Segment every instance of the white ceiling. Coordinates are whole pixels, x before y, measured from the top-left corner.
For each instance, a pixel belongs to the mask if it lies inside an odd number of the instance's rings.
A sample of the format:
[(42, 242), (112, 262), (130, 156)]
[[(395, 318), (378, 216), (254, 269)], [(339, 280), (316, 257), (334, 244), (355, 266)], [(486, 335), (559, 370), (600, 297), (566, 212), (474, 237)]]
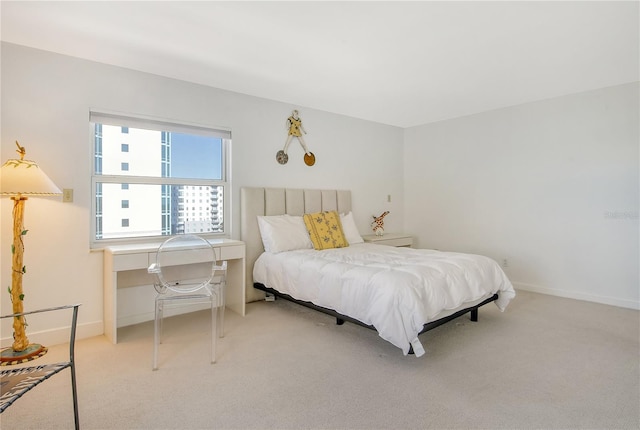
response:
[(128, 2), (27, 2), (1, 1), (1, 40), (279, 101), (402, 127), (408, 127), (517, 104), (639, 80), (639, 5), (638, 1), (616, 2), (456, 2), (336, 2), (272, 2), (150, 1)]

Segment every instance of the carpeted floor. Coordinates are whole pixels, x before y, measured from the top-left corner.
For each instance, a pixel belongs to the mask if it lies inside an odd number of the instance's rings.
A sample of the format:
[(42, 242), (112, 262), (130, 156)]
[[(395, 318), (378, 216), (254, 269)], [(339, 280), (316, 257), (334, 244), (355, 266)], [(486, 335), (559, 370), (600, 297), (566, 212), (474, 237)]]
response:
[[(284, 301), (249, 303), (246, 318), (227, 311), (226, 336), (218, 342), (218, 363), (208, 364), (208, 314), (203, 311), (171, 318), (165, 322), (165, 342), (160, 349), (160, 370), (151, 372), (152, 330), (151, 322), (120, 329), (118, 346), (100, 337), (77, 341), (77, 356), (81, 427), (85, 429), (346, 429), (467, 429), (472, 428), (503, 429), (640, 429), (640, 319), (638, 311), (520, 291), (505, 313), (501, 313), (492, 304), (482, 309), (478, 323), (473, 323), (465, 316), (420, 336), (427, 352), (422, 358), (407, 356), (369, 330), (348, 323), (338, 327), (330, 317)], [(26, 395), (1, 415), (1, 429), (65, 429), (74, 426), (68, 372), (61, 373)], [(65, 356), (67, 346), (53, 346), (43, 360), (55, 360)]]

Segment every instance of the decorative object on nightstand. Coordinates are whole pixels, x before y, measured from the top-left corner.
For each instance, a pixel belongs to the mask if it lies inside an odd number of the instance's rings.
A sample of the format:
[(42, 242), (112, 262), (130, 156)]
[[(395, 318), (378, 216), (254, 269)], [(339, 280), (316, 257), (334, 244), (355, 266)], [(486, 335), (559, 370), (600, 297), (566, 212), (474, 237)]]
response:
[(298, 115), (298, 111), (294, 110), (291, 115), (287, 119), (288, 136), (283, 150), (279, 150), (276, 155), (276, 159), (279, 164), (286, 164), (288, 161), (288, 156), (287, 151), (292, 139), (296, 137), (305, 151), (304, 158), (305, 165), (312, 166), (315, 164), (315, 155), (309, 151), (302, 135), (307, 133), (302, 125), (302, 121)]
[(23, 274), (27, 272), (23, 262), (24, 245), (23, 238), (27, 233), (23, 223), (25, 202), (29, 196), (51, 196), (63, 194), (60, 190), (37, 165), (34, 161), (24, 160), (26, 150), (16, 140), (17, 151), (20, 155), (20, 159), (8, 159), (1, 169), (0, 195), (9, 196), (14, 201), (13, 212), (13, 241), (11, 249), (12, 259), (12, 283), (9, 291), (13, 309), (13, 314), (21, 314), (13, 319), (14, 339), (12, 347), (0, 351), (0, 362), (24, 362), (38, 357), (46, 353), (46, 348), (38, 344), (30, 344), (26, 334), (26, 323), (23, 311), (23, 301), (25, 296), (23, 292), (22, 281)]
[(389, 211), (386, 211), (377, 217), (375, 215), (371, 217), (373, 217), (373, 221), (371, 225), (372, 229), (376, 236), (380, 236), (384, 235), (384, 217), (390, 213)]
[(362, 236), (363, 240), (368, 243), (380, 244), (385, 245), (399, 247), (412, 247), (413, 243), (412, 236), (404, 234), (398, 233), (387, 233), (383, 236), (373, 235), (366, 235)]

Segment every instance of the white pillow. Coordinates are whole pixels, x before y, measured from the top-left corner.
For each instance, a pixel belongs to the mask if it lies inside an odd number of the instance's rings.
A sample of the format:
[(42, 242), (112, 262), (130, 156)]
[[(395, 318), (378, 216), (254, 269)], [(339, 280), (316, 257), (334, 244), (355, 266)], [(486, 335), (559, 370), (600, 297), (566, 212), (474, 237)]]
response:
[(292, 250), (314, 248), (303, 220), (302, 216), (279, 215), (277, 216), (257, 216), (258, 224), (264, 247), (266, 252), (277, 253)]
[(360, 235), (353, 218), (352, 212), (348, 212), (347, 214), (340, 214), (341, 222), (344, 234), (346, 239), (349, 244), (363, 243), (364, 241)]

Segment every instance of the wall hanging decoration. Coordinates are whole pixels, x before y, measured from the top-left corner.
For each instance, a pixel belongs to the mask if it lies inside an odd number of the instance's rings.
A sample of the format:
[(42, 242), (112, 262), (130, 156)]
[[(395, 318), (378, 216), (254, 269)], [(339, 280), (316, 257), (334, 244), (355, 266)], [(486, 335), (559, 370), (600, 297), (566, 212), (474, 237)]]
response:
[(373, 221), (371, 225), (372, 229), (376, 236), (382, 236), (384, 233), (384, 217), (390, 213), (389, 211), (384, 211), (381, 215), (377, 216), (373, 215)]
[(288, 148), (293, 138), (297, 138), (305, 152), (304, 157), (304, 161), (306, 165), (311, 166), (315, 165), (315, 155), (309, 151), (302, 135), (307, 133), (302, 125), (302, 121), (299, 117), (299, 112), (295, 109), (287, 119), (288, 136), (283, 150), (279, 150), (276, 155), (276, 159), (279, 164), (286, 164), (288, 161)]

